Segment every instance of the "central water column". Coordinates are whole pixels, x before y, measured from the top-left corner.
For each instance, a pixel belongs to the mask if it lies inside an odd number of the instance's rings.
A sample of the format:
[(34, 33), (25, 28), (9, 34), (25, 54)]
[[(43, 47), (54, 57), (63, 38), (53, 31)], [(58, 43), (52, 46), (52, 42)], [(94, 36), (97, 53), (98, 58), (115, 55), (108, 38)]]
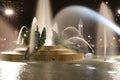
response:
[(52, 45), (52, 35), (53, 37), (52, 28), (52, 21), (51, 14), (50, 1), (48, 0), (38, 0), (37, 8), (36, 15), (37, 22), (39, 27), (39, 30), (41, 33), (44, 26), (46, 29), (46, 38), (45, 45), (48, 46)]

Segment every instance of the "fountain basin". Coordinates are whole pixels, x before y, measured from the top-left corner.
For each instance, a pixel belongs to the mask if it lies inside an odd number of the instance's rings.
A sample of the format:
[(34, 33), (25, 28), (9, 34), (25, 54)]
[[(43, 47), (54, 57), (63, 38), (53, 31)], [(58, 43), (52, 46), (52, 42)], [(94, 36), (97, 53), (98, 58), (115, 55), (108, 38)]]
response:
[[(61, 54), (57, 55), (35, 55), (28, 60), (33, 61), (74, 61), (84, 59), (84, 54), (68, 54), (70, 55), (64, 54)], [(25, 60), (24, 55), (20, 54), (0, 54), (0, 60), (9, 61), (24, 61)]]
[(37, 55), (39, 55), (35, 57), (39, 57), (38, 56), (42, 59), (40, 60), (43, 60), (50, 61), (48, 60), (53, 61), (51, 60), (56, 61), (64, 61), (77, 60), (84, 59), (84, 54), (82, 53), (78, 53), (72, 50), (64, 48), (63, 46), (44, 46), (39, 50), (38, 51), (36, 54)]
[[(69, 49), (65, 49), (64, 47), (64, 50), (62, 46), (60, 49), (60, 46), (44, 46), (39, 50), (38, 51), (35, 55), (32, 55), (29, 60), (32, 61), (70, 61), (84, 59), (84, 54), (82, 53), (78, 53)], [(24, 55), (24, 51), (21, 51), (21, 54), (19, 51), (18, 55), (16, 51), (15, 53), (17, 54), (10, 54), (12, 53), (4, 54), (0, 54), (0, 58), (1, 60), (5, 60), (20, 61), (24, 61), (25, 60)]]

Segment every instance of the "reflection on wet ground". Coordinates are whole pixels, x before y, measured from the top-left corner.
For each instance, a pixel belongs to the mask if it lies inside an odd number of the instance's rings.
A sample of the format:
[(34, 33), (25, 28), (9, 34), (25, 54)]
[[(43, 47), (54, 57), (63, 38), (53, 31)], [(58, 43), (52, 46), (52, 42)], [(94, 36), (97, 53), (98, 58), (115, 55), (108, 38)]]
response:
[(120, 63), (118, 62), (112, 63), (100, 61), (92, 60), (82, 60), (80, 61), (63, 62), (59, 62), (39, 61), (40, 62), (34, 61), (17, 62), (5, 61), (0, 61), (0, 80), (119, 80), (120, 78)]

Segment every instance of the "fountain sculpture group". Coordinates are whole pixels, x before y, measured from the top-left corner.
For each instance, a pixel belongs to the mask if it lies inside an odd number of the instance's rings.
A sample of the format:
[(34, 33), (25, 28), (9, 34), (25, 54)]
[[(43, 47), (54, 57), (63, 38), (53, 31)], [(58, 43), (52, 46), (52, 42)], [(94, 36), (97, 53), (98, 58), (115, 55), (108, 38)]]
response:
[[(84, 58), (84, 54), (89, 53), (94, 53), (97, 55), (103, 53), (103, 55), (98, 55), (105, 58), (103, 59), (106, 60), (107, 54), (108, 54), (107, 49), (109, 45), (108, 44), (112, 41), (111, 38), (113, 38), (113, 32), (115, 32), (118, 34), (120, 34), (120, 29), (117, 25), (113, 23), (111, 17), (113, 16), (106, 16), (108, 15), (112, 15), (110, 10), (107, 5), (103, 2), (102, 2), (100, 10), (100, 14), (88, 8), (81, 6), (71, 6), (64, 9), (59, 12), (54, 19), (52, 21), (49, 0), (39, 0), (38, 5), (36, 16), (33, 20), (32, 25), (30, 30), (26, 28), (28, 27), (23, 26), (21, 29), (17, 40), (17, 45), (25, 45), (27, 49), (24, 51), (23, 51), (25, 55), (24, 54), (25, 59), (30, 59), (31, 57), (37, 60), (39, 59), (46, 60), (67, 60), (65, 59), (72, 60), (77, 60), (82, 59)], [(97, 46), (96, 50), (97, 48), (96, 54), (95, 52), (89, 43), (85, 39), (83, 34), (85, 34), (84, 29), (83, 20), (85, 25), (85, 20), (88, 20), (88, 18), (93, 20), (94, 21), (99, 22), (100, 26), (98, 31), (98, 35), (97, 43), (100, 43), (95, 46)], [(79, 22), (78, 27), (72, 26), (70, 25), (75, 23), (78, 22)], [(107, 40), (107, 32), (111, 33), (112, 36), (109, 37), (109, 40)], [(104, 41), (101, 43), (103, 43), (102, 50), (101, 48), (100, 40)], [(103, 7), (108, 13), (105, 14), (103, 10), (102, 12)], [(103, 35), (99, 35), (99, 31), (100, 33), (101, 31), (105, 31), (101, 33), (105, 33)], [(115, 53), (116, 50), (113, 50), (109, 52)], [(23, 31), (24, 27), (27, 30)], [(72, 20), (68, 18), (73, 18), (73, 20)], [(113, 46), (111, 45), (111, 47), (115, 47)], [(112, 45), (114, 43), (113, 41)], [(101, 51), (98, 50), (101, 49)], [(88, 24), (87, 27), (89, 26)], [(87, 19), (86, 17), (87, 15)], [(22, 41), (21, 39), (22, 37)]]

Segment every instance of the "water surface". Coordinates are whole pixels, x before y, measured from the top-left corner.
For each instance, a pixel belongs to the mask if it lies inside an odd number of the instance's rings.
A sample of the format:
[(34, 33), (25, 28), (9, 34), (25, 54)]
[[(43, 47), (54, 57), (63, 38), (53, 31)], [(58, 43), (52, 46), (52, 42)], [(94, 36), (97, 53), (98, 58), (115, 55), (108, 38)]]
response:
[(120, 78), (120, 63), (111, 63), (99, 61), (87, 60), (81, 60), (81, 61), (63, 62), (54, 62), (38, 61), (40, 62), (34, 61), (17, 62), (5, 61), (0, 61), (0, 80), (119, 80)]

